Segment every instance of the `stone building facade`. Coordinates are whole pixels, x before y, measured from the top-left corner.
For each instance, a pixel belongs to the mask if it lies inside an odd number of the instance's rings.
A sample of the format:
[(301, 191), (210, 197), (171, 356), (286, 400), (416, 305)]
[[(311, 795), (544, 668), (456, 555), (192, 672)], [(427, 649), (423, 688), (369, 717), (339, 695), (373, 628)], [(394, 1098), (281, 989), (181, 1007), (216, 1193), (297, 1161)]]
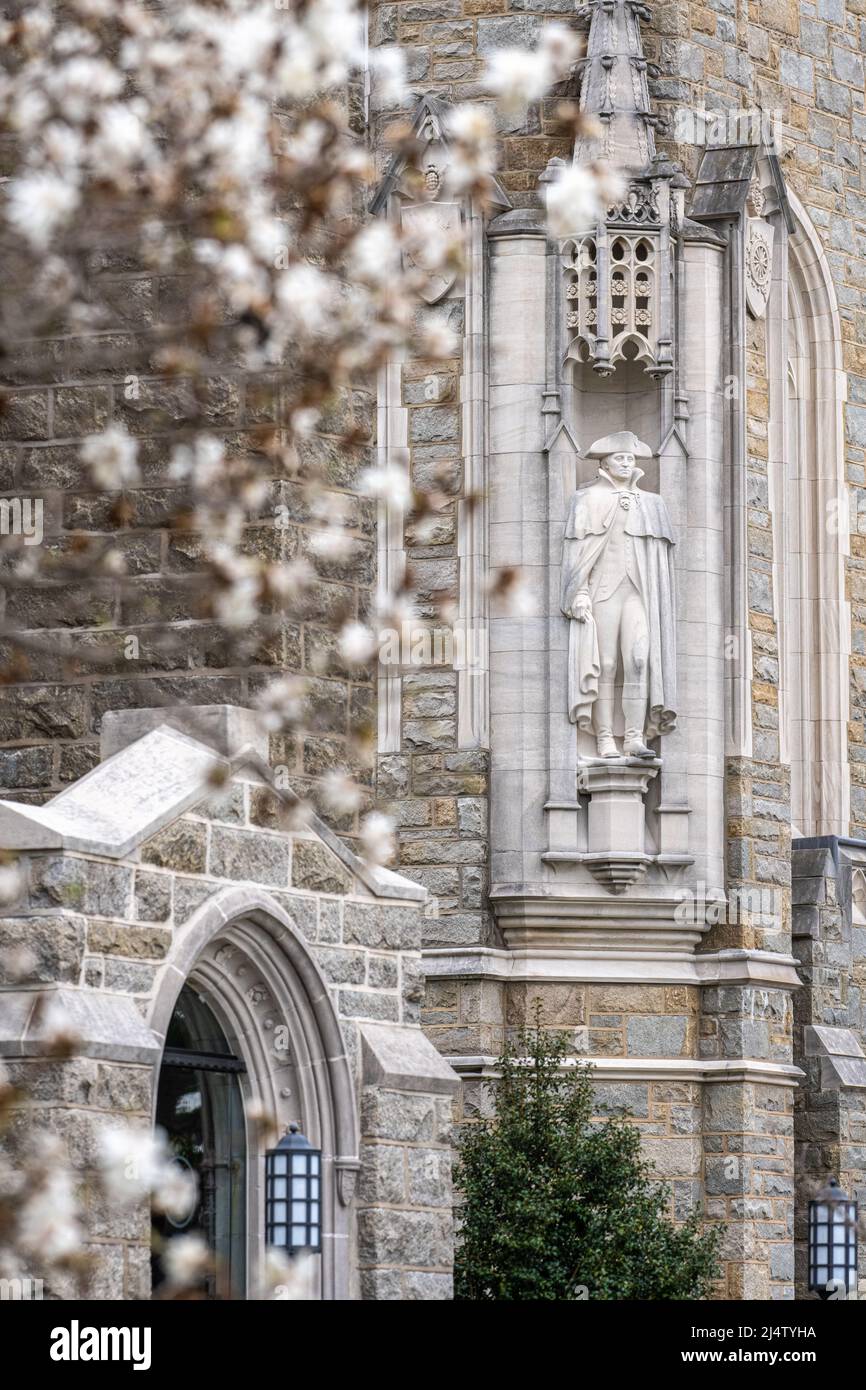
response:
[[(438, 894), (440, 913), (427, 923), (425, 1029), (463, 1077), (463, 1118), (478, 1114), (501, 1042), (540, 1006), (546, 1026), (566, 1030), (575, 1054), (592, 1062), (601, 1114), (628, 1108), (682, 1215), (696, 1203), (725, 1224), (721, 1296), (756, 1299), (804, 1297), (804, 1203), (830, 1172), (864, 1200), (862, 944), (849, 884), (862, 820), (863, 743), (859, 719), (859, 513), (864, 474), (864, 19), (859, 4), (628, 4), (548, 5), (502, 0), (380, 5), (373, 35), (409, 46), (420, 101), (414, 119), (447, 183), (447, 102), (484, 99), (481, 60), (499, 44), (531, 45), (544, 19), (566, 19), (587, 33), (586, 62), (552, 99), (500, 123), (502, 158), (493, 208), (484, 228), (466, 207), (467, 269), (437, 305), (464, 333), (463, 357), (433, 375), (423, 363), (381, 383), (379, 445), (409, 448), (414, 476), (448, 479), (442, 527), (420, 545), (410, 529), (380, 557), (380, 572), (409, 565), (430, 597), (457, 584), (456, 607), (469, 632), (457, 659), (379, 681), (379, 791), (401, 826), (401, 870)], [(568, 623), (560, 608), (560, 559), (571, 491), (593, 480), (592, 442), (624, 428), (650, 446), (644, 486), (663, 495), (673, 521), (677, 581), (677, 730), (651, 744), (661, 763), (639, 792), (592, 768), (593, 748), (566, 718)], [(540, 209), (551, 162), (611, 153), (629, 171), (629, 196), (587, 240), (548, 241)], [(600, 141), (564, 139), (556, 108), (574, 98), (603, 124)], [(632, 252), (610, 271), (602, 256), (642, 240), (654, 276), (649, 300), (636, 301)], [(503, 597), (509, 567), (520, 567), (533, 601), (533, 616), (516, 618)], [(403, 216), (399, 169), (387, 169), (378, 205)], [(630, 306), (643, 310), (646, 331), (626, 335)]]
[[(447, 1298), (450, 1256), (449, 1116), (456, 1072), (460, 1120), (482, 1113), (502, 1041), (536, 1016), (567, 1033), (573, 1055), (592, 1063), (600, 1114), (630, 1112), (682, 1218), (697, 1204), (725, 1226), (720, 1297), (802, 1298), (805, 1201), (831, 1173), (866, 1204), (866, 932), (865, 535), (866, 482), (866, 200), (863, 0), (673, 0), (649, 10), (632, 0), (391, 0), (370, 6), (369, 42), (405, 48), (428, 196), (420, 199), (384, 146), (394, 112), (357, 99), (382, 174), (370, 213), (464, 228), (464, 272), (431, 284), (422, 314), (444, 316), (463, 339), (454, 360), (390, 363), (374, 395), (342, 400), (312, 442), (350, 513), (359, 549), (350, 566), (322, 565), (309, 609), (236, 667), (194, 607), (195, 537), (172, 532), (166, 425), (183, 407), (176, 385), (144, 373), (144, 394), (128, 402), (115, 362), (136, 362), (140, 338), (173, 304), (179, 288), (109, 255), (93, 271), (116, 287), (117, 328), (96, 338), (45, 343), (39, 381), (23, 348), (0, 421), (2, 491), (46, 498), (46, 543), (61, 553), (107, 527), (104, 499), (88, 491), (77, 455), (80, 438), (117, 415), (143, 440), (145, 477), (122, 541), (135, 582), (109, 611), (91, 593), (10, 587), (5, 617), (43, 641), (0, 693), (1, 842), (28, 859), (28, 897), (6, 915), (3, 941), (36, 945), (35, 976), (0, 993), (0, 1042), (10, 1068), (40, 1068), (34, 994), (55, 987), (80, 1021), (86, 1048), (72, 1071), (41, 1071), (33, 1102), (87, 1166), (93, 1120), (120, 1110), (149, 1123), (169, 1016), (187, 979), (205, 996), (256, 1089), (323, 1146), (330, 1188), (323, 1297)], [(590, 733), (568, 719), (569, 621), (560, 606), (561, 559), (572, 494), (596, 476), (591, 445), (624, 430), (648, 448), (643, 489), (665, 501), (675, 544), (676, 723), (650, 742), (653, 758), (598, 764)], [(546, 18), (584, 30), (587, 59), (550, 99), (499, 121), (500, 170), (486, 210), (448, 195), (448, 109), (455, 100), (484, 101), (483, 60), (501, 45), (531, 45)], [(329, 765), (353, 765), (352, 728), (376, 725), (375, 798), (399, 825), (399, 873), (370, 876), (329, 826), (286, 831), (235, 739), (304, 789)], [(362, 674), (323, 663), (328, 612), (364, 613), (374, 586), (396, 586), (409, 569), (432, 649)], [(628, 186), (596, 227), (550, 242), (541, 205), (555, 162), (614, 154)], [(317, 723), (302, 745), (257, 745), (241, 714), (276, 670), (311, 677)], [(198, 761), (231, 756), (229, 791), (191, 801), (171, 776), (140, 804), (126, 767), (158, 732)], [(440, 496), (435, 518), (421, 526), (353, 493), (358, 471), (373, 448)], [(310, 521), (295, 483), (275, 476), (271, 506), (247, 526), (248, 546), (268, 555), (307, 553)], [(126, 1230), (96, 1225), (103, 1275), (95, 1297), (136, 1296), (147, 1284), (144, 1213)], [(228, 372), (211, 384), (210, 424), (232, 442), (279, 411), (267, 381), (243, 386)], [(282, 1087), (263, 1023), (274, 1000), (299, 1024), (284, 1065), (307, 1078)], [(116, 834), (75, 824), (106, 776), (126, 783)], [(64, 634), (91, 641), (116, 640), (118, 658), (94, 676), (61, 651)], [(602, 128), (572, 141), (557, 108), (576, 99)], [(252, 1281), (263, 1238), (252, 1186), (246, 1268)], [(272, 997), (253, 1002), (222, 962), (231, 960)], [(182, 658), (156, 640), (166, 621), (185, 633)], [(350, 419), (363, 443), (350, 457), (335, 442)], [(509, 599), (515, 569), (531, 602), (516, 615)], [(134, 671), (123, 653), (128, 635), (140, 639)]]

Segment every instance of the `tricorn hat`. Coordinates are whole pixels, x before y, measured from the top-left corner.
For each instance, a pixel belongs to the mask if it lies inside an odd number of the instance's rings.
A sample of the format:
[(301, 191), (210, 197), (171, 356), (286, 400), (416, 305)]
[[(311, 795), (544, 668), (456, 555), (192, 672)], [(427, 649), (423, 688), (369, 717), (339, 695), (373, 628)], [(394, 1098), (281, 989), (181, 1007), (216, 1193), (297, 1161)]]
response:
[(618, 452), (630, 452), (637, 458), (652, 458), (652, 452), (648, 446), (638, 439), (636, 435), (629, 431), (620, 431), (603, 437), (594, 442), (586, 452), (585, 457), (590, 458), (603, 458)]

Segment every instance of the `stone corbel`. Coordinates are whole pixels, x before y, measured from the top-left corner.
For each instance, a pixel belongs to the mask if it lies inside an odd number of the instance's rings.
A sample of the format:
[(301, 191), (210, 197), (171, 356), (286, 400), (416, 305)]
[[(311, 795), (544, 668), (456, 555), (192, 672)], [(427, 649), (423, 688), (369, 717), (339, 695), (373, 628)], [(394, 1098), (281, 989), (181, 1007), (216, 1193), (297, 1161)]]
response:
[(645, 821), (644, 798), (650, 783), (657, 775), (662, 765), (660, 759), (623, 757), (584, 760), (579, 766), (578, 787), (589, 796), (587, 819), (588, 831), (587, 853), (582, 859), (596, 880), (613, 893), (620, 893), (643, 877), (652, 857), (645, 852)]
[(348, 1206), (354, 1197), (361, 1166), (359, 1158), (355, 1157), (336, 1157), (335, 1162), (338, 1198), (343, 1206)]

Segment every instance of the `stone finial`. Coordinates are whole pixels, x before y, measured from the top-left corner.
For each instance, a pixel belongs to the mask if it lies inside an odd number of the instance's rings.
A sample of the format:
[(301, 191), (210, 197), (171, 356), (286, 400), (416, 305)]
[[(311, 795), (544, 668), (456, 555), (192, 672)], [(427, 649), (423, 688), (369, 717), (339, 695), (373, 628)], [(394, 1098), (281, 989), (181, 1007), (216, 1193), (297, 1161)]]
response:
[(643, 54), (640, 21), (649, 17), (649, 10), (637, 0), (590, 0), (577, 13), (591, 22), (584, 61), (580, 107), (585, 117), (594, 117), (601, 127), (601, 133), (577, 136), (573, 159), (583, 164), (602, 157), (625, 172), (636, 173), (643, 171), (655, 155), (654, 127), (657, 119), (651, 114), (647, 81), (648, 64)]

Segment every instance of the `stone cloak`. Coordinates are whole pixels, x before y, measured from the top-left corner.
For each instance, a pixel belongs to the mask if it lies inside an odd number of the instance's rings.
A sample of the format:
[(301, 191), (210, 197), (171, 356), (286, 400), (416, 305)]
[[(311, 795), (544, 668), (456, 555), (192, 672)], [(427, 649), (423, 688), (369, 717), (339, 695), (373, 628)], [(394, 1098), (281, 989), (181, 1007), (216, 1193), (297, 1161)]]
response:
[[(648, 670), (648, 711), (645, 732), (648, 739), (669, 732), (676, 727), (676, 645), (675, 634), (676, 594), (673, 555), (674, 536), (666, 504), (659, 494), (641, 491), (637, 485), (644, 472), (635, 468), (628, 491), (637, 502), (628, 512), (625, 533), (643, 542), (634, 546), (640, 591), (648, 619), (649, 639)], [(596, 627), (592, 616), (582, 623), (572, 617), (572, 607), (580, 591), (590, 594), (590, 577), (605, 548), (621, 493), (602, 470), (597, 478), (573, 494), (563, 540), (561, 609), (570, 620), (568, 676), (568, 718), (584, 730), (592, 729), (592, 707), (597, 696), (600, 668)]]

